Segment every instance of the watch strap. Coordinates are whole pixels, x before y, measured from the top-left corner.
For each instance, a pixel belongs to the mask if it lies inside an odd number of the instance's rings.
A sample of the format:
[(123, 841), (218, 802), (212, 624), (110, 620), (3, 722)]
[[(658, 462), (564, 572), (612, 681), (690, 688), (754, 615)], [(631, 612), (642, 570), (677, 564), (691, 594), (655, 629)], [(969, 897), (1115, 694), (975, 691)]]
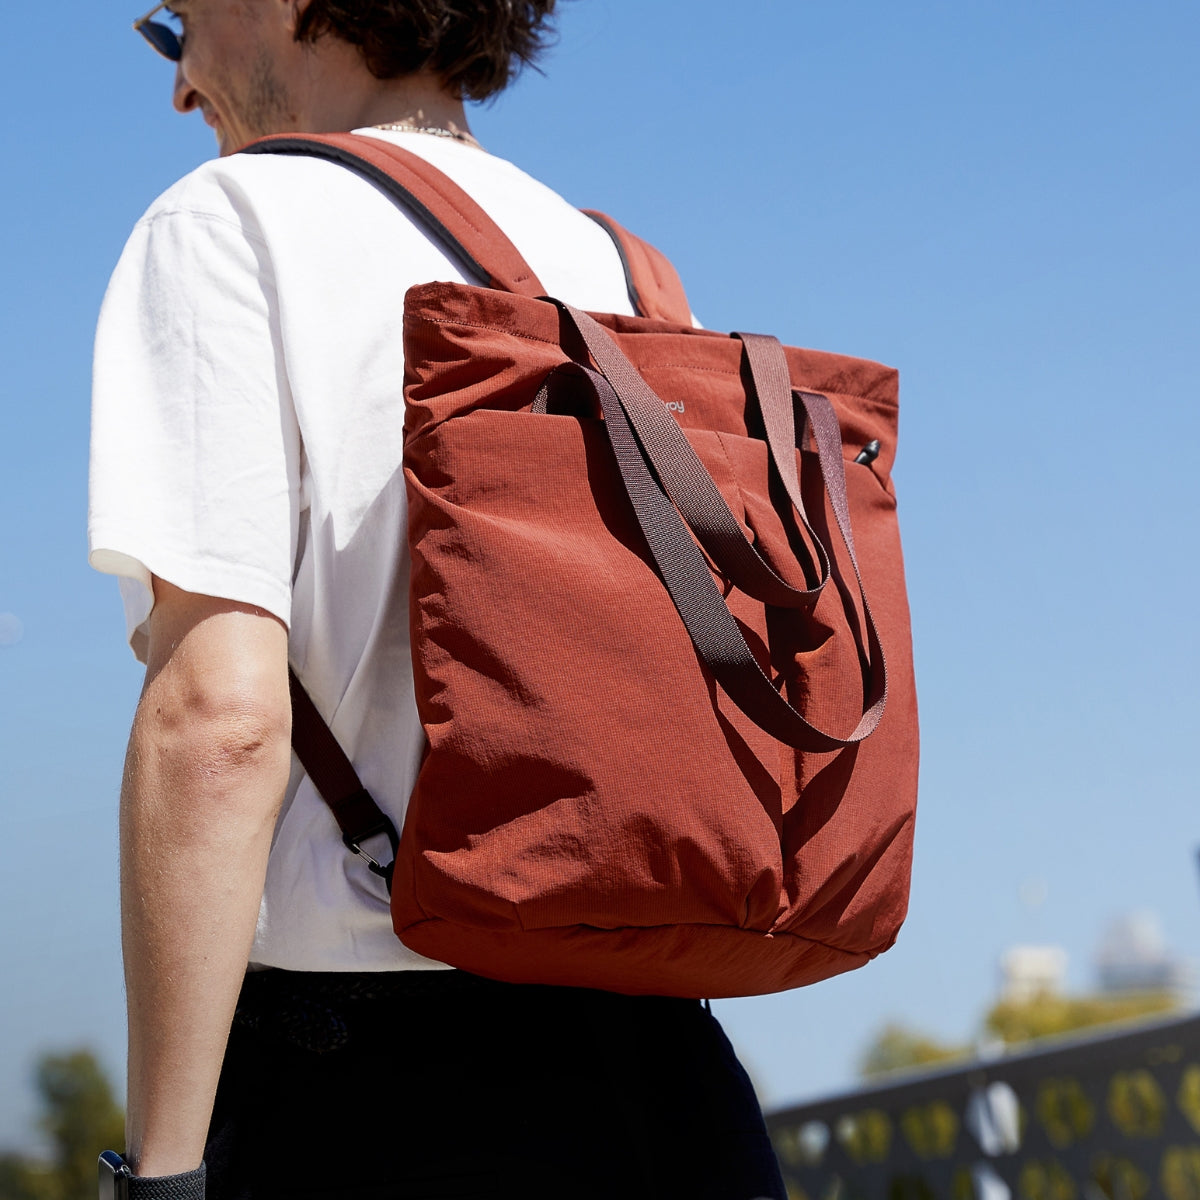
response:
[(192, 1171), (168, 1176), (144, 1176), (130, 1175), (127, 1179), (127, 1193), (129, 1200), (205, 1200), (206, 1165), (202, 1162), (199, 1167)]

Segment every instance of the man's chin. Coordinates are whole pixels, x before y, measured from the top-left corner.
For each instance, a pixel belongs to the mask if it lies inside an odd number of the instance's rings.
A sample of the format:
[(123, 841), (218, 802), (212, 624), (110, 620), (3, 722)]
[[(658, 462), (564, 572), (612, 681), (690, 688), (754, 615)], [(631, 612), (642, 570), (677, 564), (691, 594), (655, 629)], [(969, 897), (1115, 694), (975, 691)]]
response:
[(221, 124), (217, 123), (213, 126), (220, 158), (225, 157), (236, 153), (244, 147), (261, 138), (280, 132), (290, 131), (290, 125), (279, 131), (270, 129), (264, 130), (243, 130), (232, 136)]
[(209, 123), (212, 127), (217, 146), (219, 157), (225, 157), (233, 154), (255, 139), (260, 135), (251, 131), (242, 130), (237, 132), (231, 132), (219, 119), (210, 119)]

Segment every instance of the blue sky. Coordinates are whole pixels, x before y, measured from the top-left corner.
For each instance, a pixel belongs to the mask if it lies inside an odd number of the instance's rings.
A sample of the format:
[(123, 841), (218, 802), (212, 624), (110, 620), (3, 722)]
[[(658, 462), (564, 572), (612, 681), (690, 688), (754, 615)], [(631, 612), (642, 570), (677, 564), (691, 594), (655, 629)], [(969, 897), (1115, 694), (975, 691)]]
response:
[[(481, 140), (581, 204), (609, 211), (672, 255), (707, 326), (769, 330), (792, 342), (885, 360), (902, 370), (902, 433), (897, 467), (923, 718), (922, 788), (911, 916), (895, 950), (863, 971), (801, 992), (716, 1006), (772, 1102), (843, 1087), (870, 1032), (892, 1017), (949, 1037), (967, 1036), (994, 992), (997, 956), (1014, 941), (1053, 941), (1071, 952), (1073, 984), (1088, 985), (1090, 958), (1110, 919), (1137, 908), (1156, 911), (1176, 952), (1200, 958), (1195, 747), (1200, 744), (1197, 525), (1200, 148), (1200, 9), (1190, 0), (972, 0), (745, 0), (569, 0), (547, 70), (473, 118)], [(141, 674), (125, 647), (115, 586), (84, 563), (90, 337), (105, 284), (132, 223), (158, 192), (212, 153), (209, 130), (169, 109), (170, 71), (128, 31), (134, 12), (93, 0), (66, 0), (49, 10), (18, 6), (0, 43), (4, 180), (0, 208), (0, 615), (0, 686), (0, 1144), (26, 1135), (28, 1063), (38, 1048), (88, 1041), (119, 1065), (122, 1019), (115, 885), (115, 811), (121, 756)], [(1045, 904), (1022, 905), (1022, 884), (1047, 882)]]

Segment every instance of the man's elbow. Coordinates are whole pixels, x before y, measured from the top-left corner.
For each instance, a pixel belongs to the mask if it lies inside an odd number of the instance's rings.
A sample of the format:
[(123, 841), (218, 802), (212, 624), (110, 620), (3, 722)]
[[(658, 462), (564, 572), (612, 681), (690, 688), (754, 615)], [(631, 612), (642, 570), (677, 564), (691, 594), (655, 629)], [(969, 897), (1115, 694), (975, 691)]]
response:
[(151, 621), (147, 679), (135, 718), (126, 773), (127, 812), (160, 812), (173, 820), (194, 821), (211, 830), (224, 824), (243, 832), (262, 830), (273, 818), (283, 797), (290, 768), (291, 711), (287, 667), (287, 630), (277, 618), (246, 604), (188, 592), (157, 578), (154, 582), (156, 602)]
[(272, 822), (282, 800), (290, 768), (291, 712), (285, 677), (281, 687), (234, 677), (224, 681), (173, 678), (171, 672), (163, 672), (148, 686), (139, 703), (130, 744), (125, 792), (132, 798), (141, 797), (156, 807), (178, 802), (197, 820)]

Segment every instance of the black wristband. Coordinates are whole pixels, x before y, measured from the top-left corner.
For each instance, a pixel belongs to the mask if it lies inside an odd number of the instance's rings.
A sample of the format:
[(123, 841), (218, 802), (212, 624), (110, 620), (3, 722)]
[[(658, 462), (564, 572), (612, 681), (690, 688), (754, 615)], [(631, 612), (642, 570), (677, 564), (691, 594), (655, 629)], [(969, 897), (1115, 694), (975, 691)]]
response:
[(128, 1200), (205, 1200), (206, 1165), (202, 1162), (198, 1168), (192, 1171), (168, 1176), (150, 1177), (132, 1175), (127, 1179)]

